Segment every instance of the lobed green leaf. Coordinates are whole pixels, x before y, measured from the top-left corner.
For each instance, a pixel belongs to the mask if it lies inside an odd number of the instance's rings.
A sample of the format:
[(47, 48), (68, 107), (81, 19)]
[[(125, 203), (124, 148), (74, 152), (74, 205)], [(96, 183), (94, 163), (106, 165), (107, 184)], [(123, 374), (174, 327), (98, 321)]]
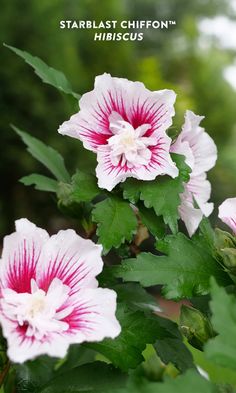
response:
[(105, 254), (113, 247), (118, 248), (125, 240), (130, 241), (136, 231), (137, 225), (137, 220), (134, 212), (129, 203), (118, 198), (119, 197), (111, 196), (101, 202), (97, 203), (92, 213), (93, 221), (98, 224), (97, 233), (99, 238), (99, 242), (103, 245), (103, 249)]
[(225, 284), (229, 282), (229, 278), (218, 263), (200, 242), (194, 242), (181, 233), (167, 237), (164, 242), (161, 242), (161, 250), (167, 253), (167, 256), (157, 256), (150, 253), (140, 253), (136, 259), (129, 259), (123, 262), (122, 265), (114, 268), (114, 273), (117, 277), (121, 277), (125, 281), (131, 281), (140, 282), (143, 286), (148, 287), (154, 285), (164, 285), (163, 292), (166, 298), (174, 299), (189, 298), (195, 296), (203, 295), (208, 293), (210, 287), (209, 283), (211, 275), (215, 277), (219, 283)]

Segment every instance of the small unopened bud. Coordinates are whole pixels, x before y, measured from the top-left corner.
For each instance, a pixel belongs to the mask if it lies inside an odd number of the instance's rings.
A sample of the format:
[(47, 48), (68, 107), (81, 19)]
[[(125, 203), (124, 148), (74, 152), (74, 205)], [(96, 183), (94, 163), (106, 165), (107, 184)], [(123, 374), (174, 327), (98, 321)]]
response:
[(198, 310), (192, 307), (182, 305), (181, 309), (180, 320), (180, 329), (182, 333), (187, 339), (190, 344), (197, 349), (202, 350), (204, 345), (208, 340), (210, 338), (214, 337), (214, 332), (210, 320), (203, 314)]
[(219, 230), (221, 229), (216, 228), (215, 233), (215, 246), (217, 250), (219, 250), (223, 248), (236, 248), (236, 237), (225, 231)]

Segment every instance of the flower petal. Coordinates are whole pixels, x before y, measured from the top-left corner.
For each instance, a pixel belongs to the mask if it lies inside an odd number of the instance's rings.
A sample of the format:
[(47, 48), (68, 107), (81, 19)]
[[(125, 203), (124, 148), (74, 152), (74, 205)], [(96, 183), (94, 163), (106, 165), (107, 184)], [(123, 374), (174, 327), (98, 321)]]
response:
[(38, 227), (26, 219), (21, 219), (16, 221), (16, 231), (10, 235), (5, 237), (4, 240), (1, 267), (1, 286), (4, 288), (9, 288), (19, 293), (30, 292), (31, 286), (30, 287), (31, 279), (35, 279), (36, 265), (39, 259), (43, 246), (49, 237), (46, 231)]
[(54, 278), (60, 279), (64, 285), (66, 285), (71, 288), (71, 294), (83, 287), (97, 287), (97, 280), (94, 278), (102, 271), (103, 263), (101, 258), (102, 246), (97, 245), (88, 239), (84, 239), (79, 236), (73, 230), (59, 231), (57, 235), (52, 236), (45, 245), (37, 267), (36, 278), (39, 287), (46, 291), (47, 291)]
[(219, 212), (218, 217), (233, 230), (234, 234), (236, 234), (236, 198), (227, 198), (219, 207)]
[[(182, 130), (175, 143), (172, 147), (172, 151), (174, 151), (177, 153), (186, 155), (187, 160), (187, 164), (191, 167), (192, 171), (196, 176), (211, 169), (215, 164), (217, 157), (217, 149), (215, 144), (213, 140), (199, 125), (201, 121), (204, 117), (196, 115), (190, 111), (186, 111), (185, 118), (185, 122), (183, 126)], [(189, 149), (190, 148), (192, 155), (190, 154)]]
[(211, 190), (211, 186), (210, 182), (206, 179), (206, 173), (203, 173), (197, 176), (191, 175), (189, 181), (186, 186), (189, 192), (191, 192), (193, 197), (201, 211), (207, 217), (212, 213), (213, 209), (214, 208), (213, 203), (208, 203), (209, 197), (210, 199)]
[(181, 218), (185, 225), (187, 230), (190, 237), (195, 233), (203, 217), (203, 214), (201, 210), (194, 207), (194, 206), (190, 199), (186, 191), (185, 193), (181, 195), (181, 204), (179, 207), (179, 213)]
[(1, 326), (2, 326), (3, 335), (7, 340), (8, 345), (8, 349), (7, 354), (10, 360), (15, 363), (22, 363), (28, 360), (33, 359), (38, 356), (43, 355), (48, 355), (52, 357), (56, 357), (63, 358), (66, 354), (70, 343), (65, 336), (56, 333), (52, 333), (48, 336), (41, 340), (38, 340), (33, 337), (27, 337), (26, 334), (27, 326), (19, 326), (18, 323), (9, 319), (1, 312), (0, 317)]
[(73, 312), (63, 320), (69, 324), (69, 330), (63, 333), (65, 335), (69, 337), (71, 343), (79, 343), (85, 341), (100, 341), (107, 337), (114, 338), (120, 334), (121, 329), (115, 315), (116, 307), (116, 294), (113, 290), (100, 288), (92, 289), (88, 289), (84, 288), (79, 292), (79, 296), (73, 296), (70, 300), (70, 304), (73, 308)]
[(110, 114), (114, 111), (122, 116), (123, 120), (127, 120), (127, 114), (128, 106), (125, 107), (125, 101), (127, 101), (127, 94), (129, 81), (125, 79), (113, 78), (108, 74), (104, 74), (96, 77), (94, 90), (83, 95), (79, 102), (80, 112), (72, 116), (69, 121), (63, 123), (58, 130), (61, 134), (71, 136), (80, 139), (83, 143), (85, 148), (96, 152), (99, 146), (107, 144), (107, 139), (113, 135), (110, 129), (109, 118)]
[[(210, 198), (211, 188), (210, 182), (206, 179), (206, 175), (204, 172), (203, 174), (196, 176), (191, 175), (189, 182), (185, 186), (185, 191), (180, 195), (181, 199), (181, 204), (179, 208), (179, 213), (182, 220), (184, 222), (190, 237), (194, 234), (198, 227), (203, 217), (204, 216), (208, 217), (212, 212), (214, 207), (213, 203), (208, 203), (208, 199)], [(198, 208), (193, 205), (198, 204)]]

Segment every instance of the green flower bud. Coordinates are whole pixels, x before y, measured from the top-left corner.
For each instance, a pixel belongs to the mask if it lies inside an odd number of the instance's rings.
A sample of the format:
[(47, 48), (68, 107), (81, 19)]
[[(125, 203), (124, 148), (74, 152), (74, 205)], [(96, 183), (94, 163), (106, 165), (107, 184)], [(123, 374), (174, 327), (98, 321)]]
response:
[(225, 231), (219, 230), (221, 229), (216, 228), (215, 233), (215, 246), (217, 250), (221, 250), (223, 248), (236, 248), (236, 237)]
[(187, 339), (190, 344), (194, 347), (198, 349), (202, 350), (204, 345), (208, 340), (210, 338), (214, 337), (214, 332), (210, 320), (203, 314), (198, 310), (188, 306), (182, 305), (181, 309), (180, 322), (180, 329), (182, 333)]

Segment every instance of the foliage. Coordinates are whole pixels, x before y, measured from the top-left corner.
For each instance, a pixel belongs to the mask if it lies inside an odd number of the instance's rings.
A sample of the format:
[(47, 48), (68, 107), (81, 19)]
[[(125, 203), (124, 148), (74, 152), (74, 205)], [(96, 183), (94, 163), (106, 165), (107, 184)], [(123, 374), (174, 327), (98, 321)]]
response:
[[(191, 391), (207, 393), (234, 392), (235, 385), (233, 379), (228, 385), (227, 374), (236, 369), (235, 327), (236, 321), (235, 298), (235, 279), (231, 256), (235, 254), (235, 240), (233, 236), (213, 230), (209, 222), (204, 219), (198, 233), (191, 238), (178, 231), (180, 196), (190, 175), (190, 169), (181, 155), (173, 154), (172, 158), (179, 169), (179, 175), (174, 180), (166, 175), (149, 182), (130, 179), (110, 192), (99, 189), (91, 166), (89, 170), (81, 165), (72, 176), (65, 165), (63, 157), (56, 149), (14, 126), (13, 128), (26, 145), (28, 151), (53, 177), (42, 174), (33, 173), (19, 179), (26, 186), (34, 185), (37, 190), (50, 192), (60, 211), (73, 218), (82, 234), (102, 244), (107, 266), (99, 278), (101, 285), (115, 289), (118, 297), (117, 316), (122, 328), (121, 334), (115, 339), (105, 339), (101, 342), (71, 346), (66, 359), (60, 360), (44, 356), (21, 365), (7, 363), (6, 344), (2, 338), (0, 380), (3, 392), (7, 393), (11, 391), (35, 393), (71, 392), (118, 393), (187, 392)], [(46, 83), (69, 96), (69, 107), (77, 105), (78, 94), (73, 92), (70, 83), (62, 72), (50, 67), (39, 58), (11, 46), (6, 46), (32, 66), (36, 74)], [(164, 315), (147, 288), (162, 285), (162, 293), (165, 298), (173, 300), (187, 299), (193, 306), (183, 306), (178, 324)], [(226, 370), (220, 385), (212, 378), (200, 376), (195, 348), (204, 352), (207, 359)], [(194, 53), (189, 62), (195, 70), (200, 62), (204, 63), (204, 58), (196, 59)], [(230, 243), (230, 255), (223, 252), (221, 241)], [(159, 68), (165, 68), (168, 56), (164, 56)], [(166, 69), (163, 75), (176, 84)], [(149, 242), (149, 252), (145, 252), (145, 241)], [(189, 2), (182, 1), (182, 7), (189, 6)], [(209, 102), (215, 102), (210, 92)], [(179, 64), (176, 58), (171, 66)], [(170, 32), (169, 42), (174, 44)], [(201, 13), (201, 8), (196, 7), (196, 12)], [(214, 67), (209, 64), (208, 73)], [(201, 100), (195, 106), (201, 108)], [(183, 16), (181, 24), (187, 23)], [(211, 295), (210, 308), (207, 301)], [(77, 164), (69, 167), (77, 168)], [(111, 7), (115, 8), (115, 1)], [(196, 95), (202, 91), (198, 89)]]

